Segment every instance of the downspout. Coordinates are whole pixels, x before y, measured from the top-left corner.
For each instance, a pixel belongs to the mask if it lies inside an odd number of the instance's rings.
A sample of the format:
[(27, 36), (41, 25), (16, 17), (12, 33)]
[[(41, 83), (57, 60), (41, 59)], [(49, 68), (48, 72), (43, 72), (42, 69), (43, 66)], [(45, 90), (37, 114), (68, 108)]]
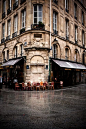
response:
[[(50, 52), (51, 50), (51, 0), (50, 1)], [(51, 70), (50, 65), (50, 56), (49, 58), (49, 76), (48, 81), (50, 81), (50, 68)]]

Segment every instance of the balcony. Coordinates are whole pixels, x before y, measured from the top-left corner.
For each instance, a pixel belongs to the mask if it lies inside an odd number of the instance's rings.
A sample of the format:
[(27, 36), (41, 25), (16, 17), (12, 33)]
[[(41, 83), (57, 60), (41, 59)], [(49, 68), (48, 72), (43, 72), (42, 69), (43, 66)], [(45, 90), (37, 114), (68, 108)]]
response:
[(11, 8), (8, 8), (7, 13), (8, 16), (11, 12)]
[(58, 4), (58, 1), (56, 0), (54, 0), (52, 1), (56, 4)]
[(23, 28), (20, 30), (20, 34), (24, 33), (25, 32), (25, 28)]
[(68, 13), (69, 13), (69, 11), (66, 7), (65, 11)]
[(6, 37), (6, 41), (10, 40), (10, 35)]
[(5, 38), (3, 38), (2, 40), (1, 38), (1, 43), (4, 43), (5, 42)]
[(18, 1), (14, 3), (13, 6), (13, 10), (15, 10), (18, 6)]
[(31, 30), (45, 30), (45, 25), (43, 24), (32, 24), (31, 26)]
[(17, 32), (15, 32), (12, 34), (12, 38), (16, 37), (17, 36)]
[(2, 19), (5, 18), (5, 11), (2, 15)]
[(74, 17), (77, 21), (77, 16), (75, 16)]
[(58, 35), (58, 31), (57, 30), (53, 30), (53, 33), (56, 35)]
[(20, 4), (22, 4), (27, 1), (25, 0), (21, 0)]

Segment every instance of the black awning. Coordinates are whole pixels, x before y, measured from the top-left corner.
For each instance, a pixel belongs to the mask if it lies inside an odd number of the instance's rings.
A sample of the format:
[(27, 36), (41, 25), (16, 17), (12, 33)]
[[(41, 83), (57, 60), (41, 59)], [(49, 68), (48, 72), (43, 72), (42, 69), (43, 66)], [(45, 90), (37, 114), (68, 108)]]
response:
[(86, 70), (86, 67), (84, 65), (76, 63), (69, 62), (65, 61), (55, 60), (53, 58), (53, 61), (61, 67), (65, 68), (76, 69), (81, 69)]
[(21, 58), (19, 59), (11, 60), (3, 64), (2, 66), (10, 66), (14, 65), (21, 60), (23, 59)]

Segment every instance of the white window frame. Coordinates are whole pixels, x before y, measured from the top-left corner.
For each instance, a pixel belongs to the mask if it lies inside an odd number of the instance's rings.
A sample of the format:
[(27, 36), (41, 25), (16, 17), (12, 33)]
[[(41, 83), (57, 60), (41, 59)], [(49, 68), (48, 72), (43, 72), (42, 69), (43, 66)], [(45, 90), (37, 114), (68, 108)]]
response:
[(11, 20), (9, 20), (8, 23), (8, 37), (11, 33)]
[(69, 57), (68, 51), (69, 52), (68, 48), (65, 48), (65, 59), (68, 59)]
[(57, 13), (55, 12), (53, 12), (53, 30), (56, 31), (57, 31)]
[[(42, 5), (35, 5), (33, 6), (37, 6), (37, 11), (34, 11), (34, 7), (33, 9), (33, 13), (36, 12), (37, 13), (37, 17), (34, 17), (33, 20), (34, 25), (35, 24), (38, 24), (40, 20), (42, 23), (43, 19), (43, 8)], [(40, 10), (39, 12), (39, 6), (41, 6), (42, 8), (41, 12)], [(42, 17), (39, 17), (39, 13), (41, 13), (42, 15)], [(37, 18), (37, 23), (35, 23), (35, 20), (34, 19)], [(41, 20), (38, 19), (41, 18)], [(32, 15), (34, 16), (34, 14)]]
[(75, 41), (77, 41), (78, 29), (76, 25), (75, 28)]
[(6, 0), (3, 2), (3, 13), (6, 12)]
[(57, 58), (57, 45), (55, 43), (53, 46), (53, 58)]
[(69, 37), (69, 22), (66, 18), (66, 36)]
[(5, 38), (5, 24), (3, 24), (2, 27), (2, 37)]
[(82, 31), (82, 44), (84, 45), (85, 44), (84, 39), (84, 31)]
[(17, 58), (17, 45), (15, 48), (15, 58)]
[(14, 32), (17, 32), (18, 28), (18, 16), (17, 14), (14, 18)]
[(69, 3), (68, 2), (70, 1), (66, 0), (65, 1), (65, 9), (69, 10), (67, 9), (69, 9), (68, 6)]
[(26, 9), (22, 10), (22, 28), (25, 28), (26, 22), (26, 10), (24, 10)]

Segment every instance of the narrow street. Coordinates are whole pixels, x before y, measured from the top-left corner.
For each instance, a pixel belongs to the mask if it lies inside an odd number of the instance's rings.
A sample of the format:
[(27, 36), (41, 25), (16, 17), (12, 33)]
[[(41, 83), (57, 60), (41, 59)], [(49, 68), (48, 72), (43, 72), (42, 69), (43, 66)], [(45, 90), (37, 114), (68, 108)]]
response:
[(16, 91), (9, 89), (5, 88), (4, 87), (0, 93), (0, 129), (44, 129), (86, 129), (86, 84), (82, 84), (74, 87), (71, 87), (63, 89), (56, 90), (36, 91)]

